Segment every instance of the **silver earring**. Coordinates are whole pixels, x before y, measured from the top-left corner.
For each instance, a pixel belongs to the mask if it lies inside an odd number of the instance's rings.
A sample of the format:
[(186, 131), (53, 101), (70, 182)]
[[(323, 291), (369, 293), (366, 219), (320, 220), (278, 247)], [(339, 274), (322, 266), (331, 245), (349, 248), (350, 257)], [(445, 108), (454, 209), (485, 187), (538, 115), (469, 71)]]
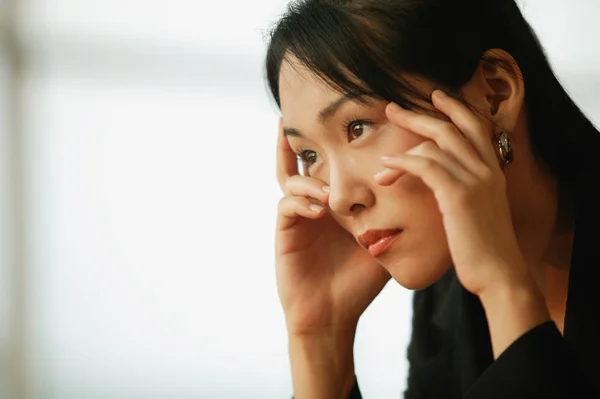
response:
[(513, 161), (514, 157), (513, 150), (510, 139), (505, 131), (501, 131), (499, 134), (498, 143), (497, 142), (498, 152), (500, 157), (501, 163), (500, 167), (503, 169), (509, 164)]

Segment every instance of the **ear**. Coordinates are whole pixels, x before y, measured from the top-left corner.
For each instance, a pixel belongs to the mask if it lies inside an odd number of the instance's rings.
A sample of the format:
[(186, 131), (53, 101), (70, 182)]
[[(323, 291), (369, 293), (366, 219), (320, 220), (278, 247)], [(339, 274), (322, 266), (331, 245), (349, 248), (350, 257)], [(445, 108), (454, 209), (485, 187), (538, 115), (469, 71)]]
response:
[(512, 131), (516, 125), (523, 108), (525, 91), (524, 84), (520, 68), (512, 56), (504, 50), (498, 49), (490, 49), (485, 52), (471, 80), (465, 88), (467, 98), (476, 100), (476, 106), (489, 118), (508, 131)]

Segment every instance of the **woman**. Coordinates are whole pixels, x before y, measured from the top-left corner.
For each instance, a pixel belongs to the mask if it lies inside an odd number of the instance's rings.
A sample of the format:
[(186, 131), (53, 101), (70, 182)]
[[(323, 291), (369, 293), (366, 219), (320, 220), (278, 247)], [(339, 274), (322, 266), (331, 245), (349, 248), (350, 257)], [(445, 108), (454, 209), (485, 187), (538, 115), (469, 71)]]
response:
[[(575, 105), (555, 78), (541, 46), (513, 0), (307, 0), (293, 3), (271, 34), (266, 64), (267, 80), (281, 112), (278, 151), (278, 178), (285, 195), (279, 204), (276, 237), (276, 263), (278, 288), (287, 323), (295, 398), (360, 398), (354, 370), (352, 349), (358, 318), (391, 277), (406, 288), (415, 289), (412, 339), (407, 352), (410, 365), (406, 398), (564, 398), (597, 396), (600, 347), (596, 316), (599, 303), (591, 273), (600, 263), (594, 240), (600, 221), (595, 187), (600, 169), (594, 161), (600, 150), (600, 133)], [(304, 174), (297, 174), (296, 156), (304, 163)]]

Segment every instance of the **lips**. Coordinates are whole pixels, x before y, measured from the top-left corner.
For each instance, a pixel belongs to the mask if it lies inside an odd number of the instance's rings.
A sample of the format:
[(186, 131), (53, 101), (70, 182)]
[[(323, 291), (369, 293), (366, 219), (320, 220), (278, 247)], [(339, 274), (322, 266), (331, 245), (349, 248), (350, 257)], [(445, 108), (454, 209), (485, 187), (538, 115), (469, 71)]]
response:
[(402, 231), (401, 229), (384, 229), (380, 230), (369, 230), (358, 237), (358, 241), (360, 245), (367, 249), (374, 258), (377, 258), (389, 249), (400, 235)]
[(384, 229), (380, 230), (369, 230), (362, 234), (357, 238), (360, 245), (366, 249), (367, 249), (372, 245), (384, 238), (392, 236), (402, 231), (401, 229)]

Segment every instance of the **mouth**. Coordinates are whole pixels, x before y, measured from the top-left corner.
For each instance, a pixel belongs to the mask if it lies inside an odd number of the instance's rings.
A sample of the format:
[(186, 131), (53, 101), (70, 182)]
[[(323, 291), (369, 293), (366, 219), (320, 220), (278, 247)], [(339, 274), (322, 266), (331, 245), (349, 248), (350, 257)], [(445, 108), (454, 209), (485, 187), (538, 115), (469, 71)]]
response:
[(401, 229), (383, 229), (381, 230), (369, 230), (358, 236), (357, 240), (361, 246), (369, 251), (373, 257), (378, 257), (390, 248), (393, 243), (398, 237), (402, 231)]

